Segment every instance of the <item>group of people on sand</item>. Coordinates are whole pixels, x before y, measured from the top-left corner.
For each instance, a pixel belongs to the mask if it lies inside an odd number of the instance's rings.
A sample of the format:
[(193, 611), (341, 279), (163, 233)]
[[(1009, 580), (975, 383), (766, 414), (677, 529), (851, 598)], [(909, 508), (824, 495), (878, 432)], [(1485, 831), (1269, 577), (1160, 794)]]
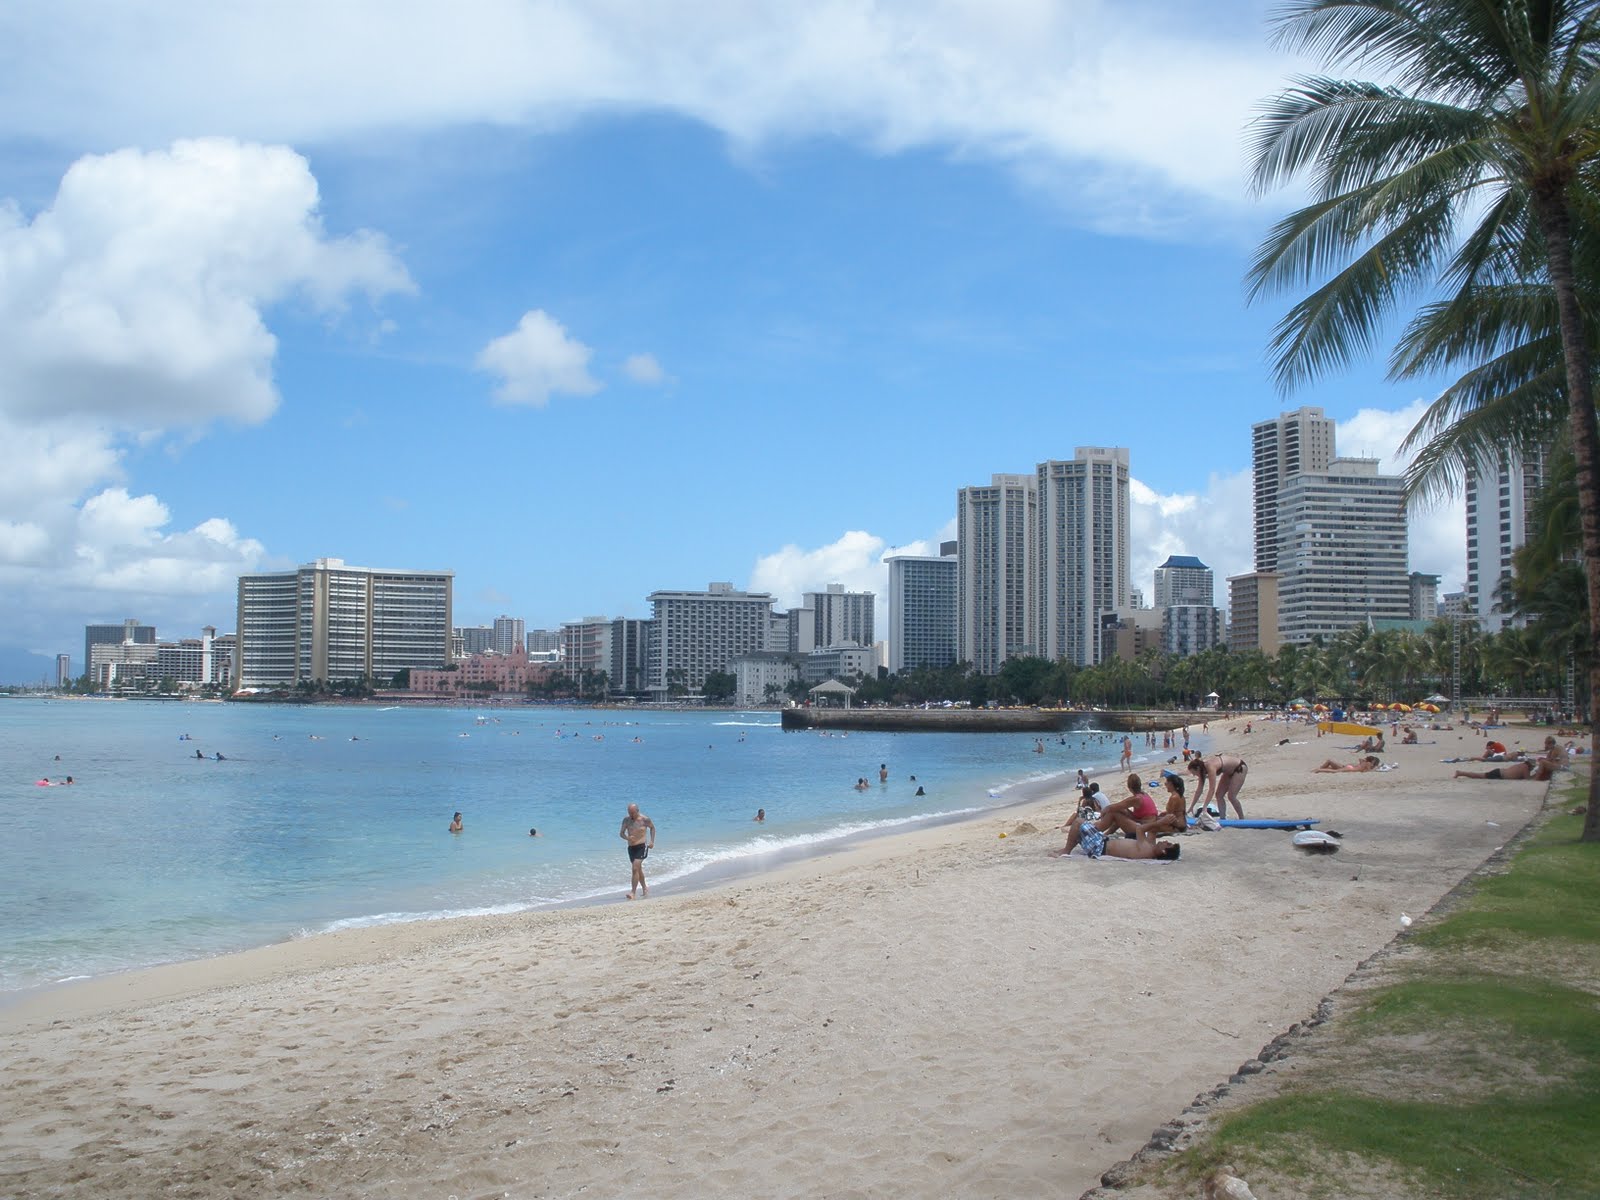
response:
[(1166, 773), (1168, 803), (1163, 811), (1145, 791), (1141, 776), (1132, 772), (1125, 780), (1129, 795), (1115, 802), (1107, 802), (1096, 783), (1083, 789), (1079, 808), (1063, 827), (1067, 834), (1066, 844), (1055, 856), (1066, 856), (1080, 846), (1088, 858), (1162, 859), (1176, 860), (1182, 849), (1176, 842), (1160, 839), (1160, 834), (1187, 828), (1187, 814), (1181, 778), (1171, 773)]
[[(1248, 774), (1248, 762), (1238, 754), (1203, 754), (1196, 752), (1184, 762), (1189, 779), (1177, 771), (1163, 769), (1160, 776), (1164, 800), (1161, 805), (1147, 792), (1141, 775), (1131, 772), (1126, 778), (1127, 796), (1117, 801), (1107, 800), (1097, 783), (1089, 781), (1083, 770), (1078, 770), (1079, 808), (1064, 826), (1067, 842), (1054, 856), (1062, 857), (1081, 847), (1087, 857), (1174, 860), (1181, 855), (1180, 845), (1163, 837), (1188, 831), (1191, 815), (1205, 828), (1215, 828), (1217, 820), (1226, 817), (1230, 805), (1239, 820), (1245, 818), (1239, 795)], [(1187, 783), (1195, 784), (1192, 802), (1187, 796)]]
[(1569, 765), (1570, 760), (1568, 750), (1559, 744), (1554, 736), (1547, 736), (1544, 740), (1542, 753), (1534, 757), (1522, 752), (1513, 754), (1507, 751), (1503, 744), (1492, 740), (1487, 743), (1484, 754), (1465, 761), (1492, 762), (1500, 764), (1481, 772), (1457, 770), (1453, 777), (1489, 780), (1531, 780), (1541, 782), (1551, 779), (1555, 771)]

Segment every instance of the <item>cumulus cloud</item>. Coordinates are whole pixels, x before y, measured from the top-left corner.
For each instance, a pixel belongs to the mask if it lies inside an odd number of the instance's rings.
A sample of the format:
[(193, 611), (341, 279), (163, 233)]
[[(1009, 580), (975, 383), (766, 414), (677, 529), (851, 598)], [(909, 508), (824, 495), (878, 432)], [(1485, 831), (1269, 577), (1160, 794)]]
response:
[(491, 341), (478, 355), (476, 367), (500, 378), (494, 393), (499, 404), (544, 407), (553, 394), (593, 395), (603, 386), (587, 372), (592, 349), (570, 336), (563, 326), (543, 310), (532, 310), (524, 314), (515, 330)]
[(939, 542), (955, 539), (955, 522), (953, 517), (936, 536), (892, 546), (881, 537), (863, 530), (847, 531), (832, 543), (809, 549), (790, 544), (757, 560), (751, 572), (749, 590), (772, 593), (777, 606), (784, 608), (799, 605), (805, 593), (825, 591), (828, 584), (841, 584), (849, 591), (870, 591), (876, 594), (875, 621), (879, 639), (887, 637), (888, 557), (899, 555), (937, 555)]
[(376, 128), (432, 128), (479, 123), (550, 127), (595, 111), (666, 111), (703, 122), (744, 150), (812, 136), (844, 137), (878, 153), (928, 146), (1015, 165), (1095, 224), (1160, 224), (1201, 199), (1232, 208), (1245, 204), (1240, 133), (1257, 100), (1280, 86), (1285, 57), (1267, 46), (1259, 20), (1174, 2), (1129, 5), (1110, 0), (878, 0), (782, 0), (761, 4), (662, 5), (646, 0), (492, 0), (462, 14), (419, 0), (351, 0), (334, 10), (309, 0), (254, 7), (183, 2), (85, 6), (33, 2), (0, 13), (0, 135), (81, 144), (93, 137), (147, 144), (189, 132), (196, 112), (204, 112), (209, 128), (259, 140), (325, 141)]
[(0, 212), (0, 411), (23, 420), (83, 417), (123, 428), (201, 424), (220, 418), (256, 423), (268, 417), (279, 402), (270, 371), (276, 345), (261, 310), (293, 294), (322, 310), (337, 309), (352, 291), (377, 296), (411, 287), (405, 271), (376, 234), (328, 238), (317, 215), (318, 190), (305, 159), (291, 150), (213, 138), (178, 142), (163, 152), (124, 151), (82, 158), (67, 171), (50, 206), (28, 221), (13, 205)]
[(287, 148), (213, 138), (181, 141), (159, 152), (127, 150), (81, 158), (66, 171), (52, 200), (29, 217), (13, 202), (0, 207), (0, 443), (7, 447), (7, 470), (0, 474), (0, 582), (19, 604), (58, 613), (82, 608), (74, 598), (115, 589), (150, 598), (232, 590), (233, 576), (261, 561), (263, 547), (218, 516), (174, 532), (169, 510), (156, 496), (131, 494), (124, 485), (124, 452), (170, 435), (192, 440), (217, 420), (254, 424), (268, 418), (280, 402), (271, 370), (277, 345), (263, 314), (273, 305), (293, 299), (319, 312), (338, 313), (353, 294), (375, 297), (412, 288), (405, 270), (377, 234), (330, 237), (320, 222), (317, 185), (304, 158)]
[(629, 356), (623, 363), (623, 372), (633, 382), (647, 386), (655, 386), (665, 382), (666, 374), (658, 361), (652, 354), (640, 353)]
[(1136, 479), (1130, 482), (1131, 565), (1132, 585), (1143, 593), (1146, 604), (1153, 603), (1153, 571), (1171, 555), (1194, 555), (1213, 570), (1216, 585), (1214, 604), (1226, 608), (1227, 592), (1225, 577), (1250, 570), (1253, 563), (1252, 472), (1248, 470), (1229, 475), (1210, 475), (1204, 492), (1161, 494)]

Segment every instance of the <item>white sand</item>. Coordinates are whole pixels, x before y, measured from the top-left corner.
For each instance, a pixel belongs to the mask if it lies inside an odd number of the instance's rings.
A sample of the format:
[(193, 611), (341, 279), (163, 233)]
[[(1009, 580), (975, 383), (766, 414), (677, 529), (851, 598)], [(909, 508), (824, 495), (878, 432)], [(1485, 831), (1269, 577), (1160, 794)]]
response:
[(1390, 747), (1402, 769), (1380, 775), (1314, 776), (1308, 768), (1348, 740), (1259, 727), (1243, 744), (1252, 768), (1242, 796), (1249, 816), (1317, 816), (1347, 836), (1338, 855), (1309, 857), (1280, 832), (1190, 834), (1175, 865), (1047, 858), (1069, 808), (1064, 797), (1011, 815), (908, 835), (699, 894), (596, 909), (357, 931), (57, 990), (0, 1012), (0, 1195), (597, 1196), (1075, 1196), (1161, 1124), (1296, 1020), (1396, 932), (1401, 911), (1417, 917), (1524, 824), (1543, 800), (1542, 784), (1452, 781), (1440, 758), (1481, 744), (1445, 733), (1437, 746)]

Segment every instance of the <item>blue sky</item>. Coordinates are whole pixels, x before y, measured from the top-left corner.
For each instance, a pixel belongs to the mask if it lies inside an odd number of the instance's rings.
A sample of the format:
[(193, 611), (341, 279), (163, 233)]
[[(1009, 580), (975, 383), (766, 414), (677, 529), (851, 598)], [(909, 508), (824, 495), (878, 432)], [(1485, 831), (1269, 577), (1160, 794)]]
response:
[[(201, 4), (11, 4), (0, 21), (0, 427), (13, 467), (0, 482), (0, 586), (8, 597), (9, 650), (81, 656), (83, 623), (137, 616), (171, 637), (233, 627), (234, 577), (333, 555), (361, 565), (454, 570), (459, 624), (510, 613), (542, 627), (590, 614), (646, 615), (648, 592), (721, 580), (774, 591), (783, 603), (832, 581), (884, 590), (883, 554), (949, 537), (956, 489), (1091, 445), (1127, 445), (1137, 487), (1135, 587), (1170, 553), (1196, 553), (1223, 575), (1249, 569), (1249, 425), (1285, 409), (1318, 403), (1340, 422), (1340, 452), (1393, 456), (1435, 384), (1389, 385), (1376, 361), (1284, 398), (1270, 384), (1264, 345), (1287, 298), (1248, 306), (1242, 280), (1253, 247), (1294, 195), (1249, 196), (1242, 149), (1252, 106), (1302, 68), (1268, 46), (1264, 5), (1002, 0), (941, 3), (480, 3), (461, 8), (352, 1), (334, 7), (290, 2), (243, 12)], [(1411, 564), (1459, 587), (1465, 558), (1458, 507), (1416, 514)]]

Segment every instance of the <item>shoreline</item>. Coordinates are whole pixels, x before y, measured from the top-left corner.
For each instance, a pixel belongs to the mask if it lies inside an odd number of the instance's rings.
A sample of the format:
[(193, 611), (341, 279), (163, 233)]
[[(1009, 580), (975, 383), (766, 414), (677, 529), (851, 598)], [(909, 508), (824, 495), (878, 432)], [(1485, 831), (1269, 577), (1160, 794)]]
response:
[[(1249, 739), (1212, 728), (1213, 743), (1244, 755), (1252, 768), (1242, 796), (1248, 816), (1316, 814), (1346, 835), (1339, 854), (1306, 856), (1270, 830), (1187, 834), (1176, 864), (1049, 859), (1071, 788), (1025, 798), (973, 820), (874, 839), (859, 847), (653, 902), (381, 928), (238, 955), (220, 973), (201, 963), (161, 970), (146, 991), (75, 992), (74, 1008), (7, 1022), (3, 1060), (14, 1085), (0, 1105), (0, 1186), (25, 1193), (79, 1186), (116, 1196), (185, 1189), (364, 1196), (617, 1194), (645, 1188), (663, 1198), (724, 1194), (1079, 1194), (1158, 1126), (1309, 1011), (1395, 932), (1400, 912), (1424, 913), (1512, 836), (1543, 802), (1541, 785), (1450, 780), (1446, 745), (1392, 752), (1400, 768), (1385, 774), (1317, 776), (1309, 768), (1339, 745), (1303, 728), (1262, 721)], [(1157, 1054), (1129, 1057), (1131, 1027), (1164, 1030)]]
[[(69, 1012), (84, 1016), (126, 1004), (182, 996), (202, 987), (232, 985), (235, 965), (242, 980), (252, 981), (269, 972), (297, 967), (295, 948), (331, 939), (348, 939), (355, 955), (373, 950), (402, 952), (414, 940), (396, 934), (394, 947), (384, 947), (380, 931), (504, 922), (535, 914), (582, 912), (627, 903), (620, 875), (614, 893), (532, 903), (501, 913), (444, 912), (410, 915), (403, 919), (347, 918), (336, 927), (304, 932), (269, 942), (193, 957), (142, 965), (98, 975), (58, 980), (0, 992), (0, 1036), (26, 1027), (28, 1022)], [(887, 841), (1006, 814), (1045, 801), (1060, 782), (1077, 768), (1065, 768), (1046, 777), (1010, 785), (1019, 797), (1002, 804), (965, 808), (887, 826), (843, 833), (829, 839), (709, 864), (654, 886), (653, 897), (664, 899), (692, 896), (735, 884), (757, 882), (784, 871), (796, 870)], [(332, 953), (308, 953), (303, 957), (316, 962), (340, 960), (335, 946)], [(169, 974), (186, 982), (170, 983), (160, 977)]]

